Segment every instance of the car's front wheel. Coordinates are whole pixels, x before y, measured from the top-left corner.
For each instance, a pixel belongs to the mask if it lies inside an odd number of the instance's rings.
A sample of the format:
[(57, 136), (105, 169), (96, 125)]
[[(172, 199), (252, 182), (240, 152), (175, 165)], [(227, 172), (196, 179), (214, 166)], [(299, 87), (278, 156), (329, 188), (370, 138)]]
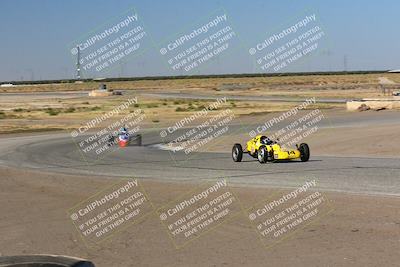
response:
[(261, 163), (265, 163), (267, 160), (267, 150), (265, 146), (261, 146), (258, 150), (257, 153), (257, 157), (259, 162)]

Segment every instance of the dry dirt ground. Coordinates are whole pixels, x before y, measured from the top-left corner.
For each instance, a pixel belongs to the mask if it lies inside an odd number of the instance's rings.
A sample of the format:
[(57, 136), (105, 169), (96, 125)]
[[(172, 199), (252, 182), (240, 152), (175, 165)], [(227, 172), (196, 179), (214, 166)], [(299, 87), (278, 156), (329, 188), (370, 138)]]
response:
[[(236, 217), (178, 250), (174, 246), (154, 213), (138, 224), (129, 227), (98, 246), (88, 247), (83, 244), (78, 233), (67, 214), (67, 210), (81, 200), (85, 199), (112, 184), (116, 180), (94, 177), (84, 177), (65, 175), (55, 175), (29, 171), (0, 168), (0, 251), (1, 255), (30, 254), (42, 253), (71, 255), (90, 259), (98, 266), (398, 266), (400, 259), (400, 229), (399, 198), (326, 193), (333, 209), (331, 213), (315, 221), (289, 238), (268, 249), (264, 247), (245, 215)], [(191, 184), (180, 184), (143, 180), (142, 183), (154, 205), (157, 207), (194, 188)], [(264, 198), (274, 193), (273, 190), (235, 187), (233, 189), (244, 206), (251, 206), (256, 199)]]
[[(96, 82), (88, 82), (77, 84), (49, 84), (27, 85), (0, 88), (0, 133), (16, 133), (34, 131), (42, 131), (68, 129), (76, 128), (81, 123), (112, 109), (123, 102), (128, 98), (138, 97), (138, 103), (125, 112), (140, 108), (146, 115), (145, 123), (151, 127), (160, 127), (164, 125), (190, 115), (208, 105), (215, 100), (177, 99), (167, 95), (191, 95), (221, 97), (241, 97), (243, 100), (230, 100), (222, 106), (231, 109), (238, 115), (255, 115), (288, 110), (299, 103), (284, 101), (263, 102), (259, 101), (251, 101), (245, 97), (292, 98), (298, 98), (302, 99), (311, 98), (337, 100), (372, 97), (383, 97), (382, 83), (386, 89), (385, 93), (397, 89), (400, 78), (400, 74), (366, 74), (362, 75), (329, 75), (273, 77), (231, 78), (156, 80), (113, 82), (107, 83), (108, 88), (115, 90), (124, 90), (123, 95), (103, 98), (96, 98), (88, 97), (88, 90), (97, 89), (100, 83)], [(345, 103), (317, 103), (308, 108), (345, 110)]]

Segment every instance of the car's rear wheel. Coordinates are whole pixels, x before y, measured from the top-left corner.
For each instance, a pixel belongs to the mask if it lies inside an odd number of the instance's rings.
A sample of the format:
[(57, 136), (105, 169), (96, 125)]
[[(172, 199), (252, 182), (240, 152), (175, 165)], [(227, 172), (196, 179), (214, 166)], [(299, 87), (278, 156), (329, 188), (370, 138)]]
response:
[(259, 162), (261, 163), (265, 163), (267, 160), (267, 150), (265, 146), (261, 146), (258, 150), (257, 153), (257, 157)]
[(243, 155), (243, 150), (241, 145), (239, 144), (235, 144), (232, 149), (232, 158), (234, 162), (241, 162)]
[(310, 157), (310, 151), (309, 146), (305, 143), (301, 143), (303, 144), (300, 144), (299, 148), (301, 161), (304, 162), (308, 161)]

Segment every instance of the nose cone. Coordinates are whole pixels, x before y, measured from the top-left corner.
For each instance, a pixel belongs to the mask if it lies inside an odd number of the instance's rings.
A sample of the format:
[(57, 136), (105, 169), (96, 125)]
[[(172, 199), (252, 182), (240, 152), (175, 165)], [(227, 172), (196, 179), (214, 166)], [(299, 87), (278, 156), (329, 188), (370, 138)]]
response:
[(126, 140), (119, 140), (119, 147), (126, 147), (128, 145), (128, 141)]

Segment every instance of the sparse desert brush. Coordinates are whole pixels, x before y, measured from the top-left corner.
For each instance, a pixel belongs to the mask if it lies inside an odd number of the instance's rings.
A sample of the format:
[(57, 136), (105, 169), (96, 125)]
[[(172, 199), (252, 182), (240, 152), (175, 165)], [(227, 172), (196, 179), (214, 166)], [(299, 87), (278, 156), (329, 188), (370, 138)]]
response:
[(77, 110), (73, 107), (70, 107), (68, 108), (63, 112), (68, 113), (72, 113), (76, 111)]
[(60, 112), (61, 111), (51, 108), (47, 108), (45, 112), (49, 115), (51, 116), (55, 116), (59, 114)]
[(146, 107), (149, 108), (157, 108), (158, 106), (158, 104), (154, 103), (150, 103), (146, 104)]

